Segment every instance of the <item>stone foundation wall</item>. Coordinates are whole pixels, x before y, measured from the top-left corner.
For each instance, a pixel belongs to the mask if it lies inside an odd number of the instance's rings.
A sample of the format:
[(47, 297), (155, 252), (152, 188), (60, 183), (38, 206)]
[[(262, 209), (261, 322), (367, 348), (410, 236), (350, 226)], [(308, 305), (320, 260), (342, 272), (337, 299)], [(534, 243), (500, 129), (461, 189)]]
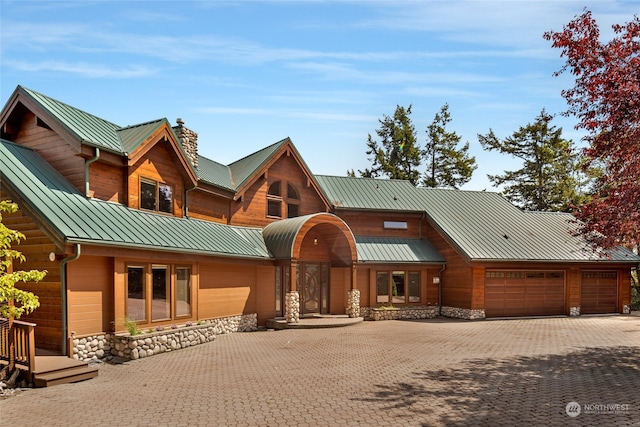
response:
[(201, 321), (200, 324), (174, 327), (166, 326), (159, 330), (150, 331), (144, 330), (142, 334), (133, 336), (126, 334), (112, 334), (108, 333), (83, 337), (75, 337), (72, 332), (73, 358), (77, 360), (89, 361), (103, 359), (109, 357), (119, 357), (127, 359), (137, 359), (213, 341), (217, 335), (238, 332), (248, 332), (257, 330), (257, 313), (235, 316)]
[(471, 320), (481, 319), (485, 319), (486, 317), (484, 309), (470, 309), (451, 307), (443, 306), (441, 310), (441, 315), (447, 317), (457, 318)]
[(570, 316), (576, 317), (574, 316), (580, 316), (580, 307), (578, 306), (576, 307), (570, 307)]
[(416, 306), (414, 307), (398, 307), (388, 308), (366, 307), (360, 307), (360, 316), (367, 320), (372, 320), (376, 321), (381, 320), (399, 320), (422, 319), (433, 318), (438, 317), (438, 306)]

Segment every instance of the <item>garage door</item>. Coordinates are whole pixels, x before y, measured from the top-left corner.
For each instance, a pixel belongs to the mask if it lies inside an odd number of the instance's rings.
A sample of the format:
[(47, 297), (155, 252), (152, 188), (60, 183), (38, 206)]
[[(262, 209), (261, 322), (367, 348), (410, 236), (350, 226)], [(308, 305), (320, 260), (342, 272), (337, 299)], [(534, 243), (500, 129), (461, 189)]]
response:
[(617, 293), (618, 287), (617, 272), (613, 271), (591, 271), (587, 272), (582, 272), (581, 297), (581, 305), (580, 314), (590, 314), (613, 313), (617, 312)]
[(487, 317), (535, 316), (556, 315), (565, 315), (565, 281), (564, 272), (542, 271), (494, 271), (488, 270), (486, 274), (485, 291), (485, 313)]

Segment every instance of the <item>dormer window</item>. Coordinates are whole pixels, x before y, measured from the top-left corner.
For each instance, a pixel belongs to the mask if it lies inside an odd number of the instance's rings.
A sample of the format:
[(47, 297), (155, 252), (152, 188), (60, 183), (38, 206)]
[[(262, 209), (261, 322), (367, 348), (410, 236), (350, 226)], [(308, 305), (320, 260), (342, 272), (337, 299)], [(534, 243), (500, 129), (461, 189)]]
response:
[(173, 214), (173, 198), (172, 196), (173, 192), (172, 187), (166, 184), (145, 178), (141, 178), (140, 183), (140, 208), (143, 209), (166, 213)]
[(286, 218), (291, 218), (299, 216), (299, 210), (300, 200), (298, 192), (293, 185), (286, 183), (286, 197), (283, 197), (283, 193), (282, 190), (285, 183), (281, 181), (276, 181), (269, 186), (267, 193), (267, 217), (282, 218), (283, 216), (283, 204), (286, 212)]

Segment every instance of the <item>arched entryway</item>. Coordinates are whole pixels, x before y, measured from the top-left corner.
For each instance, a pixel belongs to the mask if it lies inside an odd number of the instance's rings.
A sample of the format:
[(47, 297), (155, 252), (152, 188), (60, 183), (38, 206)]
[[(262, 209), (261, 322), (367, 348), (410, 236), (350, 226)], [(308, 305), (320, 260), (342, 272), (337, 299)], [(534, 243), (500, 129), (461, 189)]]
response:
[[(263, 237), (268, 248), (278, 264), (280, 281), (275, 287), (282, 292), (283, 300), (280, 306), (284, 316), (290, 317), (295, 321), (300, 315), (311, 314), (343, 314), (349, 310), (344, 303), (344, 292), (353, 292), (355, 288), (355, 267), (357, 260), (355, 240), (348, 226), (337, 216), (327, 213), (318, 213), (312, 215), (282, 220), (270, 224), (263, 229)], [(297, 313), (286, 313), (294, 308)]]

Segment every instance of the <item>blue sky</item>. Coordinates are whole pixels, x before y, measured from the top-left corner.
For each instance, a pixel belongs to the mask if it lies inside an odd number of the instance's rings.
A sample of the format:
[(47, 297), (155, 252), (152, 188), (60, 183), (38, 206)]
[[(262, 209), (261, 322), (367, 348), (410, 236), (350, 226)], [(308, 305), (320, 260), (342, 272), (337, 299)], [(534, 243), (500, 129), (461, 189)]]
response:
[[(457, 132), (470, 146), (479, 166), (472, 179), (463, 189), (494, 189), (485, 176), (520, 167), (518, 162), (500, 154), (483, 151), (476, 136), (492, 129), (502, 139), (533, 120), (543, 108), (554, 115), (567, 107), (559, 91), (572, 86), (571, 75), (552, 76), (565, 62), (541, 35), (548, 30), (558, 30), (586, 7), (592, 11), (605, 39), (612, 37), (611, 24), (628, 22), (640, 9), (640, 3), (628, 1), (302, 1), (207, 1), (0, 1), (0, 93), (3, 105), (19, 84), (123, 126), (165, 117), (172, 123), (180, 116), (187, 127), (199, 133), (199, 153), (225, 165), (286, 137), (290, 137), (314, 174), (345, 175), (348, 169), (362, 170), (371, 165), (365, 153), (367, 136), (379, 127), (378, 119), (393, 113), (397, 105), (413, 105), (412, 116), (420, 144), (425, 144), (426, 128), (443, 105), (448, 102), (452, 120), (448, 129)], [(574, 130), (575, 119), (558, 117), (551, 123), (563, 128), (565, 138), (579, 142), (582, 135)]]

